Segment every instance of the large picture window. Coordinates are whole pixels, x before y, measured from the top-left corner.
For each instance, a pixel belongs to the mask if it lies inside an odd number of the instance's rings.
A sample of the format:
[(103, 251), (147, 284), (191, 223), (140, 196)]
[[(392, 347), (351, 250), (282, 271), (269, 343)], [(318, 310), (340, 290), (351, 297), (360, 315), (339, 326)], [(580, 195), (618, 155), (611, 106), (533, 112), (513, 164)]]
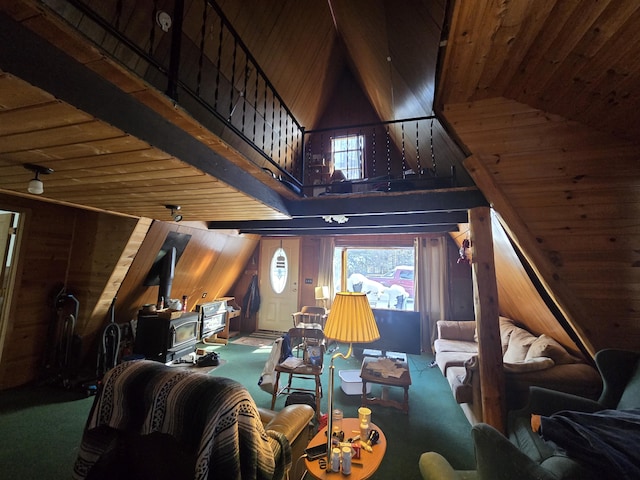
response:
[(333, 270), (334, 274), (334, 284), (339, 292), (341, 287), (342, 269), (342, 252), (346, 251), (346, 276), (347, 280), (346, 291), (357, 291), (366, 293), (372, 308), (383, 308), (407, 310), (415, 310), (415, 290), (414, 247), (373, 248), (340, 247), (334, 250)]

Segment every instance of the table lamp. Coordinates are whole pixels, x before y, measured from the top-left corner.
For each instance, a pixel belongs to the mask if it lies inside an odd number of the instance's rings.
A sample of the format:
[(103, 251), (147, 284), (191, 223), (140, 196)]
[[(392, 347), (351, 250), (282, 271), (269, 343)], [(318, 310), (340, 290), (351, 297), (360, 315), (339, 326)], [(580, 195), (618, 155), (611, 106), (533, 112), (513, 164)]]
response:
[(315, 289), (315, 299), (316, 301), (320, 300), (322, 301), (322, 305), (326, 310), (326, 302), (329, 298), (329, 287), (327, 286), (316, 286)]
[(336, 353), (331, 358), (329, 373), (327, 430), (327, 457), (331, 455), (332, 445), (333, 421), (332, 422), (334, 381), (334, 359), (340, 357), (346, 359), (351, 356), (353, 343), (367, 343), (377, 340), (380, 336), (375, 319), (366, 294), (358, 292), (340, 292), (337, 293), (331, 308), (324, 330), (325, 337), (340, 342), (349, 343), (349, 348), (346, 354)]

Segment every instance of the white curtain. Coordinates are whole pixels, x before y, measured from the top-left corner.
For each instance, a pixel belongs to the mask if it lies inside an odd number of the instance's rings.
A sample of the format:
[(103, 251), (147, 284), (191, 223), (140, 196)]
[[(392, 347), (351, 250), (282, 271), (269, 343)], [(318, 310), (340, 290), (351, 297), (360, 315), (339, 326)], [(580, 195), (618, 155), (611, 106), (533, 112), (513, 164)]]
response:
[(333, 274), (333, 263), (335, 242), (333, 237), (320, 237), (320, 246), (318, 272), (318, 286), (329, 286), (330, 296), (326, 304), (327, 308), (330, 309), (332, 302), (334, 289)]
[(447, 237), (416, 237), (416, 292), (415, 296), (417, 309), (421, 312), (421, 345), (422, 351), (432, 351), (432, 345), (437, 336), (436, 321), (447, 319), (449, 306), (449, 288), (447, 250)]

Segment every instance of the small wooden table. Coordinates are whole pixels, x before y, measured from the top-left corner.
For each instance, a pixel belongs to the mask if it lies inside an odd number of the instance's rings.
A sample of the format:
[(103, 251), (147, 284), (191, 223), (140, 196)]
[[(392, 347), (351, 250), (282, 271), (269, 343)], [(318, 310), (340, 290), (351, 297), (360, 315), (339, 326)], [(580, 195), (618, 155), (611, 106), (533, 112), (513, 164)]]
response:
[[(387, 441), (381, 429), (371, 422), (370, 428), (379, 431), (379, 440), (372, 448), (372, 452), (369, 452), (362, 448), (360, 459), (353, 459), (352, 463), (351, 474), (347, 477), (351, 480), (363, 480), (368, 478), (376, 472), (383, 458), (386, 451)], [(330, 479), (347, 478), (340, 472), (329, 472), (325, 469), (320, 468), (318, 459), (314, 460), (309, 460), (305, 458), (305, 464), (308, 471), (317, 480)], [(343, 430), (347, 438), (358, 434), (359, 428), (359, 418), (345, 418), (342, 420)], [(312, 439), (309, 443), (309, 447), (315, 446), (327, 442), (327, 438), (325, 434), (327, 427), (323, 427)]]
[[(370, 363), (378, 362), (379, 358), (365, 357), (361, 369), (360, 376), (362, 379), (362, 404), (369, 405), (375, 404), (397, 408), (408, 414), (409, 410), (408, 392), (411, 381), (409, 367), (407, 362), (399, 361), (395, 361), (396, 368), (404, 368), (405, 370), (400, 377), (389, 376), (385, 377), (371, 367)], [(402, 403), (385, 397), (385, 387), (400, 387), (404, 389), (404, 398)], [(383, 391), (380, 398), (369, 398), (367, 395), (367, 383), (378, 384), (383, 385)]]

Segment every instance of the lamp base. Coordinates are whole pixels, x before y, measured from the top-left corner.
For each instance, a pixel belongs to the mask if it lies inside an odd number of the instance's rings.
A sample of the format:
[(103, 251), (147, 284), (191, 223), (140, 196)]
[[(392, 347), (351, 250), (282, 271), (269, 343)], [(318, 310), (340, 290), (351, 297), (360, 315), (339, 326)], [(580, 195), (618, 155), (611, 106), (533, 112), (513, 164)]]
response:
[(332, 416), (333, 410), (333, 403), (334, 381), (335, 367), (334, 362), (335, 358), (340, 357), (347, 359), (350, 357), (353, 350), (351, 342), (349, 348), (346, 354), (338, 353), (334, 354), (331, 358), (329, 370), (328, 406), (327, 421), (327, 471), (331, 471), (331, 454), (333, 445), (332, 444), (333, 420)]

